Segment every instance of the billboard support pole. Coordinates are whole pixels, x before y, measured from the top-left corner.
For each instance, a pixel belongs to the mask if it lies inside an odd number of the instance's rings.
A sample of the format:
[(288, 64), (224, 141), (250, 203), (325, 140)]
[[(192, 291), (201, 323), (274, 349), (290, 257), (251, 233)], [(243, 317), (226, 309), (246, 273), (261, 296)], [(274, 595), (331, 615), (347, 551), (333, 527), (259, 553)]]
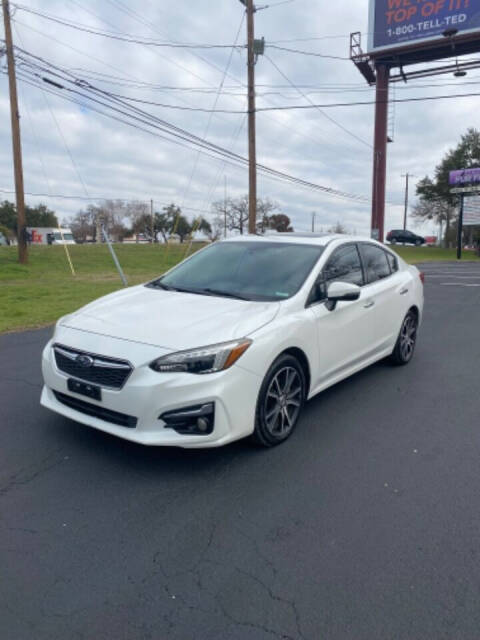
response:
[(374, 161), (372, 203), (371, 236), (381, 242), (384, 241), (385, 197), (386, 189), (387, 147), (388, 137), (388, 112), (389, 80), (390, 70), (388, 66), (380, 63), (376, 68), (376, 96), (375, 119), (374, 152)]
[(458, 225), (457, 244), (457, 259), (461, 261), (462, 253), (463, 226), (464, 202), (465, 195), (462, 193), (460, 196), (460, 208)]

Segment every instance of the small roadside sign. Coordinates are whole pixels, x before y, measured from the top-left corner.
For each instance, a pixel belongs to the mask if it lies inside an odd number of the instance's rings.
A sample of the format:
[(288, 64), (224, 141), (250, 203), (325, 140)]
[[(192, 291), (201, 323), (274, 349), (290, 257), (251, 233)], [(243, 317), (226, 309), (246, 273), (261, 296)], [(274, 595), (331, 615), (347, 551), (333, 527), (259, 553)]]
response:
[(480, 193), (480, 184), (476, 186), (460, 187), (452, 188), (449, 193), (456, 194), (473, 194)]

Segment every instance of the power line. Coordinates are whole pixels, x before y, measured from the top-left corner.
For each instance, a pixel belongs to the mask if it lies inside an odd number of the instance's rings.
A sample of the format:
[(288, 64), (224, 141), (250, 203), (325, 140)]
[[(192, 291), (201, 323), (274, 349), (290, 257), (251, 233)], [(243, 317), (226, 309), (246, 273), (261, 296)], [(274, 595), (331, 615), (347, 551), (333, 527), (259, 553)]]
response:
[(270, 48), (282, 51), (316, 57), (318, 58), (327, 59), (346, 61), (351, 61), (350, 58), (319, 53), (306, 51), (284, 47), (273, 44), (267, 42), (266, 45)]
[[(68, 90), (82, 97), (93, 101), (99, 104), (156, 130), (168, 133), (174, 137), (209, 151), (217, 156), (225, 156), (231, 162), (245, 166), (249, 161), (245, 158), (211, 143), (208, 143), (188, 132), (172, 125), (170, 130), (166, 127), (154, 123), (158, 122), (165, 122), (147, 113), (134, 108), (134, 114), (126, 112), (119, 108), (78, 91), (66, 88)], [(256, 165), (263, 175), (299, 186), (341, 199), (353, 200), (360, 203), (368, 203), (368, 198), (316, 184), (260, 164)], [(154, 135), (160, 135), (152, 131), (117, 116), (111, 116), (115, 119)], [(173, 140), (164, 136), (159, 136), (176, 144), (178, 140)], [(56, 95), (63, 97), (61, 93), (51, 90)], [(182, 130), (185, 135), (179, 134)], [(116, 101), (121, 105), (121, 101)]]
[[(47, 35), (40, 31), (28, 25), (22, 24), (17, 21), (17, 23), (51, 41), (52, 40), (60, 45), (103, 65), (118, 72), (121, 70), (106, 62), (84, 52), (50, 35)], [(320, 141), (313, 135), (311, 131), (307, 133), (297, 128), (291, 126), (282, 120), (274, 117), (270, 117), (269, 122), (286, 129), (292, 132), (296, 135), (307, 139), (310, 143), (313, 142), (319, 145), (331, 144), (330, 140), (324, 140)], [(85, 11), (99, 19), (99, 16), (81, 5), (77, 0), (69, 0), (73, 3)], [(188, 52), (216, 69), (219, 68), (214, 65), (192, 51)], [(207, 85), (208, 82), (193, 72), (187, 70), (189, 74), (199, 79)], [(238, 79), (228, 74), (228, 76), (237, 82), (240, 82), (240, 86), (245, 87)], [(222, 118), (222, 114), (218, 114), (218, 118)], [(108, 0), (112, 4), (115, 0)], [(132, 76), (125, 72), (126, 75)], [(156, 52), (158, 56), (160, 52)], [(126, 12), (123, 8), (122, 11)]]
[[(310, 104), (310, 108), (315, 107), (319, 112), (336, 126), (343, 130), (343, 131), (362, 144), (370, 148), (371, 148), (371, 145), (328, 115), (323, 112), (320, 105), (314, 105), (310, 99), (304, 92), (294, 85), (294, 84), (273, 61), (268, 55), (265, 55), (266, 58), (283, 78), (302, 96)], [(262, 111), (266, 110), (266, 108), (262, 108), (257, 111)]]
[[(61, 199), (87, 201), (117, 201), (149, 204), (150, 200), (144, 200), (137, 198), (124, 198), (116, 196), (111, 196), (107, 197), (103, 196), (84, 196), (59, 194), (43, 193), (25, 192), (25, 195), (28, 195), (32, 197), (43, 197), (53, 199)], [(209, 213), (209, 210), (192, 207), (183, 207), (183, 209), (203, 213)], [(0, 188), (0, 193), (13, 194), (16, 191)], [(168, 206), (171, 203), (161, 202), (155, 199), (155, 202), (160, 205)]]
[(365, 101), (323, 104), (298, 105), (271, 107), (264, 107), (257, 110), (265, 112), (272, 111), (301, 110), (316, 108), (336, 108), (358, 106), (365, 106), (379, 104), (385, 104), (385, 102), (394, 103), (430, 102), (433, 101), (472, 97), (476, 97), (480, 96), (480, 93), (476, 92), (471, 93), (442, 95), (436, 96), (429, 96), (405, 98), (398, 98), (387, 101)]
[[(138, 22), (146, 26), (157, 33), (161, 34), (161, 32), (147, 21), (137, 12), (128, 7), (120, 0), (107, 0), (110, 4)], [(320, 142), (313, 136), (311, 132), (307, 133), (291, 126), (280, 119), (275, 117), (269, 121), (279, 126), (293, 132), (297, 135), (305, 138), (309, 141), (323, 146), (325, 141)], [(213, 63), (200, 55), (193, 50), (187, 50), (186, 52), (200, 60), (221, 73), (223, 70)], [(83, 6), (76, 0), (69, 0), (98, 19), (99, 16)], [(245, 89), (245, 83), (236, 78), (229, 73), (228, 77), (239, 83), (241, 87)], [(207, 84), (209, 83), (189, 70), (186, 70), (192, 75), (200, 79)], [(327, 139), (327, 144), (330, 144)]]
[(128, 34), (103, 30), (98, 30), (90, 26), (72, 22), (62, 18), (44, 13), (25, 6), (16, 4), (14, 6), (18, 9), (73, 29), (88, 33), (121, 41), (157, 47), (163, 47), (183, 49), (227, 49), (244, 48), (246, 45), (210, 44), (183, 43), (165, 42), (160, 42), (155, 40), (147, 39)]
[[(226, 77), (232, 61), (234, 48), (232, 48), (219, 86), (215, 98), (205, 130), (203, 138), (206, 139), (209, 132), (215, 110), (222, 92)], [(198, 163), (199, 157), (199, 153), (197, 153), (188, 184), (183, 197), (183, 203), (184, 203), (189, 193), (191, 185)], [(238, 41), (245, 18), (245, 14), (242, 15), (235, 39), (235, 43)]]
[[(374, 105), (377, 102), (373, 100), (365, 101), (355, 101), (317, 104), (312, 102), (305, 93), (300, 90), (293, 82), (289, 81), (292, 87), (311, 103), (308, 105), (277, 105), (270, 107), (260, 107), (255, 110), (261, 112), (336, 108), (345, 107)], [(121, 103), (123, 100), (139, 102), (161, 107), (184, 110), (198, 110), (209, 113), (245, 114), (249, 112), (242, 110), (234, 110), (190, 108), (147, 101), (142, 100), (105, 91), (95, 87), (85, 80), (76, 78), (74, 84), (84, 89), (89, 88), (115, 99)], [(453, 99), (467, 97), (478, 97), (480, 93), (476, 92), (461, 93), (432, 96), (425, 96), (405, 98), (397, 98), (387, 101), (393, 103), (426, 102), (438, 100)], [(368, 145), (354, 134), (332, 118), (324, 114), (327, 117), (337, 126), (341, 128), (347, 133)], [(265, 56), (281, 75), (288, 80), (287, 76), (278, 67), (268, 56)], [(28, 54), (25, 50), (16, 47), (16, 49)], [(57, 85), (58, 89), (66, 89), (63, 86)], [(72, 75), (66, 70), (61, 70), (65, 73)], [(54, 65), (50, 65), (54, 68), (61, 69)], [(49, 70), (43, 68), (44, 72)], [(124, 106), (131, 106), (124, 103)], [(32, 56), (41, 59), (36, 56)]]

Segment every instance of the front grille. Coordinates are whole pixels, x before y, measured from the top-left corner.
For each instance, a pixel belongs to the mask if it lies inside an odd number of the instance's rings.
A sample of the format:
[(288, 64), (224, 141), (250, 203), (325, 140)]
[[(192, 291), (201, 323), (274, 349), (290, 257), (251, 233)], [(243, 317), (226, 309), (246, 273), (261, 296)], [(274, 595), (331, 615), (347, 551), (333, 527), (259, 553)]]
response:
[(53, 391), (57, 401), (70, 408), (87, 415), (94, 417), (113, 424), (129, 428), (135, 428), (137, 424), (137, 418), (129, 415), (107, 409), (101, 406), (98, 406), (56, 391)]
[(62, 345), (56, 344), (53, 346), (57, 368), (70, 376), (96, 384), (105, 387), (116, 389), (122, 388), (132, 371), (132, 367), (130, 363), (124, 360), (120, 360), (79, 351)]

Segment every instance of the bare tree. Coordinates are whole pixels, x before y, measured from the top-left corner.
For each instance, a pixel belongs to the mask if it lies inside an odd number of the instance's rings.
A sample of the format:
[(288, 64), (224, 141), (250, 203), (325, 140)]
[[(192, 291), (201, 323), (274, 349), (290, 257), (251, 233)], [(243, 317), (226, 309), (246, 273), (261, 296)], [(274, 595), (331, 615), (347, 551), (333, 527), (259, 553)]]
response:
[(328, 230), (329, 233), (340, 234), (346, 234), (348, 233), (346, 228), (340, 221), (336, 221), (338, 222), (332, 227)]
[[(248, 232), (249, 202), (248, 194), (235, 199), (230, 198), (225, 201), (221, 200), (213, 203), (212, 206), (214, 217), (214, 227), (218, 229), (223, 229), (226, 220), (226, 226), (229, 231), (237, 231), (242, 235)], [(257, 199), (257, 232), (262, 233), (269, 228), (276, 228), (269, 225), (269, 218), (272, 213), (279, 210), (279, 205), (267, 198), (267, 199)]]

